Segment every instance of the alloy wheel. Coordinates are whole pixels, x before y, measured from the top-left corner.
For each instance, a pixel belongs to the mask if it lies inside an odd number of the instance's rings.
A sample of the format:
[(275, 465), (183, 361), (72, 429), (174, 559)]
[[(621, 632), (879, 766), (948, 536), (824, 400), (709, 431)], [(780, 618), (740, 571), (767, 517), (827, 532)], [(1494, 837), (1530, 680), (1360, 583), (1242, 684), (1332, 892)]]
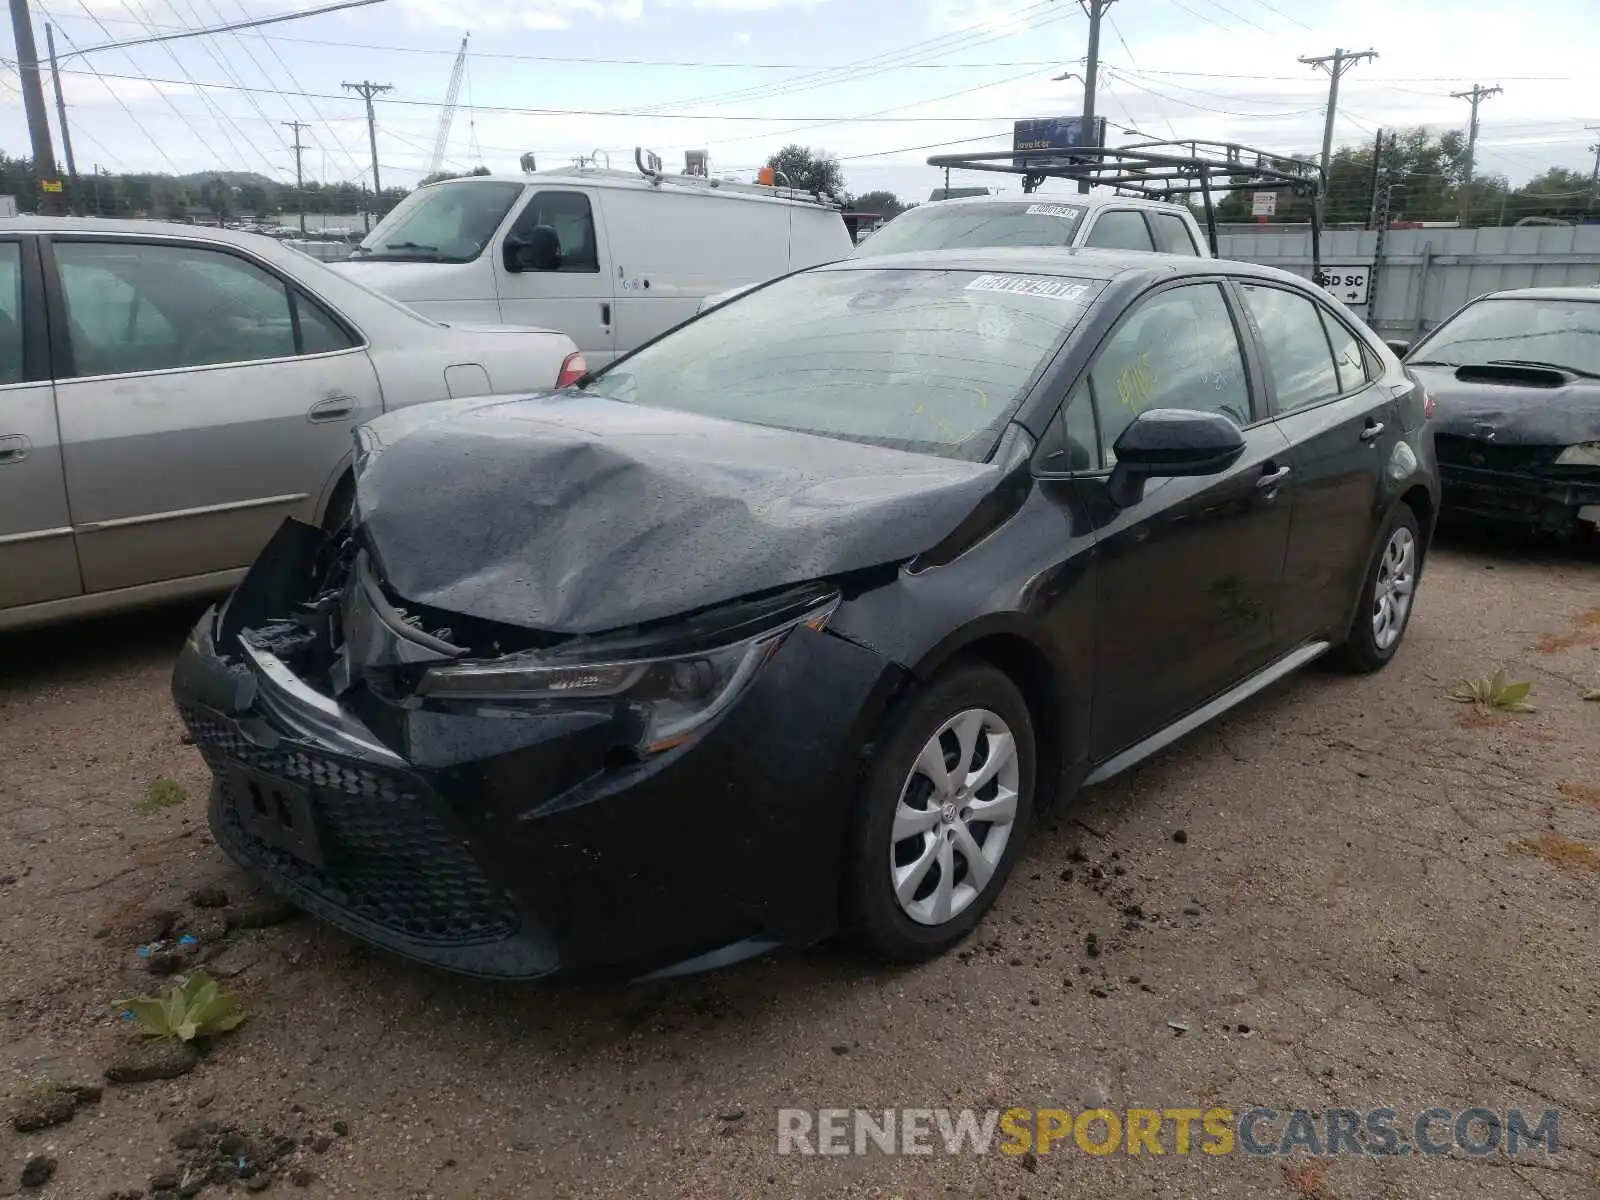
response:
[(1403, 525), (1394, 529), (1383, 553), (1374, 585), (1372, 621), (1374, 643), (1380, 651), (1386, 652), (1394, 646), (1403, 632), (1412, 603), (1416, 576), (1416, 540), (1411, 530)]
[(915, 922), (929, 926), (943, 925), (964, 911), (984, 892), (1002, 862), (1017, 814), (1020, 764), (1014, 735), (1003, 719), (988, 709), (972, 708), (948, 718), (926, 742), (900, 790), (890, 838), (891, 885), (900, 909)]

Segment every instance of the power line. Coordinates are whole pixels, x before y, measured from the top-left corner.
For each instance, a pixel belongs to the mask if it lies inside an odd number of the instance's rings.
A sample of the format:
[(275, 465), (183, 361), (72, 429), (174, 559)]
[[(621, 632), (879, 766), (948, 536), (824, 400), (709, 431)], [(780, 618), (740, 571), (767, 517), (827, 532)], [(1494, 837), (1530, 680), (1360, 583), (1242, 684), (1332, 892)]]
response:
[[(980, 25), (884, 51), (836, 68), (830, 68), (792, 79), (650, 106), (644, 111), (666, 108), (671, 104), (721, 104), (756, 100), (850, 82), (880, 73), (888, 66), (897, 62), (920, 61), (946, 56), (964, 49), (1015, 36), (1011, 30), (997, 34), (983, 30)], [(1037, 0), (1012, 16), (1034, 13), (1045, 16), (1043, 21), (1029, 20), (1027, 27), (1034, 29), (1065, 18), (1066, 13), (1047, 13), (1054, 0)]]
[(1196, 103), (1156, 90), (1129, 78), (1127, 72), (1118, 70), (1111, 73), (1113, 77), (1135, 89), (1185, 107), (1216, 114), (1245, 119), (1283, 119), (1310, 114), (1319, 111), (1320, 106), (1269, 113), (1251, 113), (1234, 111)]
[[(1136, 69), (1137, 65), (1132, 51), (1116, 22), (1114, 17), (1108, 17), (1114, 34), (1128, 56), (1130, 62)], [(1179, 137), (1174, 124), (1164, 111), (1158, 109), (1158, 116), (1167, 124), (1174, 141)], [(1132, 121), (1131, 112), (1124, 108), (1125, 115)]]
[[(176, 174), (180, 172), (175, 162), (167, 153), (159, 141), (155, 138), (110, 85), (91, 64), (86, 64), (105, 89), (107, 93), (120, 108), (134, 126), (151, 144), (158, 154)], [(62, 36), (69, 46), (76, 48), (64, 30)], [(40, 10), (48, 19), (55, 20), (41, 4)], [(88, 136), (80, 127), (80, 136)]]

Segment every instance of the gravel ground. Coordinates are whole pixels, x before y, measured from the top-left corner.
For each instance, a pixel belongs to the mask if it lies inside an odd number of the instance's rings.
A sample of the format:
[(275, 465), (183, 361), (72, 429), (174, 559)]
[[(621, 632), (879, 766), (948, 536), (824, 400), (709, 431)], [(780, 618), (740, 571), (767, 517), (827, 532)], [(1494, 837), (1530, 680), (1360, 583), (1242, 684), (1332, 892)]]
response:
[[(106, 1066), (135, 1039), (117, 1000), (158, 986), (137, 950), (173, 914), (248, 1008), (248, 1021), (180, 1079), (107, 1088), (65, 1125), (0, 1136), (0, 1196), (18, 1188), (26, 1160), (47, 1154), (58, 1166), (38, 1196), (98, 1199), (237, 1158), (280, 1159), (271, 1193), (360, 1197), (1230, 1196), (1332, 1199), (1482, 1196), (1600, 1197), (1600, 706), (1581, 699), (1600, 683), (1600, 565), (1495, 541), (1453, 542), (1436, 552), (1402, 653), (1381, 675), (1356, 679), (1313, 669), (1287, 681), (1155, 760), (1059, 809), (1039, 827), (1005, 896), (963, 952), (911, 970), (872, 969), (827, 948), (652, 988), (515, 989), (447, 978), (371, 952), (305, 918), (281, 920), (209, 841), (201, 807), (207, 778), (169, 703), (168, 664), (197, 609), (167, 610), (0, 640), (0, 1086), (12, 1110), (48, 1079), (100, 1084)], [(1067, 1146), (1045, 1156), (778, 1156), (778, 1107), (1009, 1107), (1397, 1108), (1561, 1110), (1557, 1156), (1273, 1158), (1171, 1154), (1098, 1157)], [(1503, 666), (1532, 684), (1537, 713), (1480, 715), (1444, 697), (1453, 682)], [(197, 907), (194, 891), (222, 891), (226, 906)]]

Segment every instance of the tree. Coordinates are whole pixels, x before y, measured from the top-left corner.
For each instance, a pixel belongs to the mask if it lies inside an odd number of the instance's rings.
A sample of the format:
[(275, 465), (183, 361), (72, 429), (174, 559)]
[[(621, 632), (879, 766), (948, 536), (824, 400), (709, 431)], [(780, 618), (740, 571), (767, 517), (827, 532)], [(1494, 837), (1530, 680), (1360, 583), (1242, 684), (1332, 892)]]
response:
[(852, 206), (858, 211), (878, 214), (886, 221), (905, 211), (907, 207), (894, 193), (884, 190), (874, 190), (857, 197)]
[(824, 150), (816, 150), (796, 144), (790, 144), (769, 158), (766, 165), (776, 172), (781, 172), (788, 185), (801, 191), (826, 193), (843, 202), (849, 202), (842, 169), (836, 156)]

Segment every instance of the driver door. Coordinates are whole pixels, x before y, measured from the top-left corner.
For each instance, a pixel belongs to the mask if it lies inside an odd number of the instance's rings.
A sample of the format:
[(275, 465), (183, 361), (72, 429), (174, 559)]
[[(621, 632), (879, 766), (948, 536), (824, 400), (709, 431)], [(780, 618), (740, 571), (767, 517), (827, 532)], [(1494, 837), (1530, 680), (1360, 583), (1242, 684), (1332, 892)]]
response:
[(298, 289), (242, 254), (217, 243), (55, 237), (47, 248), (46, 273), (54, 272), (52, 321), (57, 403), (68, 497), (85, 591), (91, 593), (247, 567), (286, 515), (314, 522), (321, 495), (350, 449), (353, 426), (382, 412), (378, 379), (356, 332)]

